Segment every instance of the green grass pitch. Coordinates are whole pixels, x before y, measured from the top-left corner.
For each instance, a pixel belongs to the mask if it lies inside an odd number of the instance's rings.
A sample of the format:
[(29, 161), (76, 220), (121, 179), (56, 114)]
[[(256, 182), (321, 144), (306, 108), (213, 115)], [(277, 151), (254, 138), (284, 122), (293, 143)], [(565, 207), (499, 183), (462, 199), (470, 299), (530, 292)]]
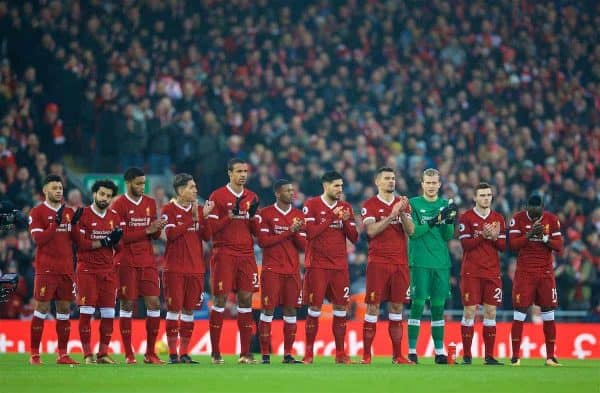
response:
[[(281, 357), (273, 356), (271, 365), (238, 365), (234, 357), (225, 357), (226, 365), (213, 366), (207, 356), (195, 356), (201, 363), (197, 365), (144, 365), (140, 356), (137, 365), (104, 365), (56, 366), (53, 355), (43, 355), (44, 365), (39, 367), (29, 366), (27, 354), (1, 354), (0, 359), (0, 388), (2, 392), (40, 392), (44, 393), (61, 392), (145, 392), (196, 392), (359, 392), (363, 393), (380, 392), (458, 392), (469, 393), (480, 392), (595, 393), (600, 391), (600, 360), (564, 360), (561, 368), (544, 367), (542, 359), (524, 360), (520, 367), (495, 367), (483, 366), (480, 359), (474, 359), (473, 366), (435, 366), (432, 359), (420, 359), (421, 364), (414, 366), (393, 366), (388, 358), (375, 358), (372, 365), (335, 365), (331, 357), (316, 358), (314, 365), (281, 365)], [(115, 356), (121, 362), (123, 357)]]

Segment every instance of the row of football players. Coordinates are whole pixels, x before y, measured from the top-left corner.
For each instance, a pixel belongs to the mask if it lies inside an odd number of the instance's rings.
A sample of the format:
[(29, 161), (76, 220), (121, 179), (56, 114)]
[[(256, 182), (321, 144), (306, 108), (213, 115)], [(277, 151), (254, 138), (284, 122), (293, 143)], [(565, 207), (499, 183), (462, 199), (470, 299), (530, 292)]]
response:
[[(240, 363), (255, 363), (249, 348), (254, 326), (251, 310), (251, 296), (260, 286), (262, 304), (259, 331), (263, 363), (270, 363), (270, 328), (274, 308), (282, 304), (284, 312), (284, 363), (300, 363), (291, 355), (296, 331), (296, 309), (302, 301), (309, 306), (306, 324), (306, 351), (303, 362), (311, 364), (321, 307), (326, 297), (334, 306), (333, 334), (335, 338), (337, 363), (351, 363), (345, 351), (346, 311), (349, 294), (346, 241), (356, 242), (358, 234), (351, 206), (342, 200), (343, 180), (339, 174), (330, 171), (323, 175), (323, 195), (307, 200), (303, 213), (292, 207), (294, 189), (290, 182), (282, 180), (275, 183), (276, 204), (258, 210), (258, 197), (245, 187), (249, 166), (243, 161), (234, 159), (228, 165), (229, 183), (212, 194), (204, 206), (198, 206), (196, 184), (189, 174), (176, 175), (173, 184), (176, 198), (164, 207), (158, 219), (155, 200), (143, 194), (146, 178), (140, 169), (132, 168), (125, 172), (126, 193), (116, 198), (117, 188), (111, 181), (98, 181), (92, 186), (93, 202), (91, 206), (74, 211), (62, 205), (62, 184), (60, 178), (50, 176), (44, 183), (45, 202), (31, 211), (30, 231), (38, 246), (34, 294), (37, 304), (31, 327), (31, 364), (40, 364), (39, 344), (50, 301), (55, 299), (57, 308), (58, 364), (75, 364), (66, 351), (70, 328), (69, 309), (74, 286), (80, 311), (79, 331), (86, 363), (114, 363), (107, 351), (113, 329), (115, 291), (120, 299), (119, 325), (128, 364), (136, 361), (131, 345), (131, 319), (134, 300), (143, 295), (148, 310), (146, 322), (147, 346), (144, 363), (162, 363), (154, 351), (160, 320), (159, 281), (151, 243), (164, 229), (167, 239), (162, 283), (167, 306), (166, 327), (170, 363), (194, 363), (187, 351), (193, 328), (193, 309), (202, 298), (205, 269), (201, 240), (212, 241), (213, 249), (210, 263), (213, 304), (209, 321), (213, 364), (224, 363), (219, 348), (225, 303), (229, 292), (237, 293), (238, 324), (241, 344)], [(426, 170), (422, 178), (423, 196), (411, 199), (395, 195), (395, 178), (392, 168), (381, 168), (375, 178), (379, 194), (364, 203), (361, 214), (369, 240), (367, 280), (367, 312), (363, 328), (365, 348), (362, 363), (370, 363), (370, 346), (375, 333), (379, 302), (390, 301), (389, 332), (393, 349), (393, 362), (400, 364), (417, 362), (416, 351), (420, 303), (429, 297), (433, 300), (447, 284), (449, 271), (447, 250), (432, 257), (439, 259), (433, 266), (419, 264), (431, 257), (418, 252), (417, 243), (441, 240), (442, 248), (452, 235), (457, 207), (438, 197), (440, 177), (436, 170)], [(468, 338), (476, 304), (492, 305), (498, 297), (498, 285), (492, 289), (494, 301), (487, 301), (489, 291), (496, 283), (487, 273), (500, 277), (496, 249), (490, 255), (488, 245), (501, 246), (503, 219), (490, 213), (491, 189), (485, 185), (477, 190), (475, 213), (485, 221), (478, 230), (476, 219), (469, 230), (460, 222), (461, 241), (477, 240), (472, 248), (482, 250), (463, 262), (463, 280), (470, 277), (472, 288), (464, 288), (465, 312), (463, 337)], [(409, 322), (409, 360), (402, 356), (402, 305), (409, 296), (408, 252), (406, 234), (411, 237), (411, 273), (413, 280), (413, 305)], [(100, 309), (100, 345), (95, 360), (90, 347), (90, 320), (96, 308)], [(431, 331), (441, 328), (441, 338), (434, 333), (437, 363), (447, 362), (443, 350), (443, 325), (436, 320)], [(548, 234), (540, 235), (541, 216), (524, 236), (527, 241), (548, 243)], [(262, 273), (259, 280), (253, 249), (254, 237), (263, 249)], [(304, 252), (306, 270), (302, 292), (299, 270), (299, 252)], [(71, 257), (71, 241), (77, 246), (77, 270), (73, 272)], [(480, 190), (489, 191), (481, 200), (487, 200), (487, 207), (479, 202)], [(528, 297), (518, 294), (517, 304), (529, 302)], [(472, 266), (471, 272), (464, 270), (465, 265)]]

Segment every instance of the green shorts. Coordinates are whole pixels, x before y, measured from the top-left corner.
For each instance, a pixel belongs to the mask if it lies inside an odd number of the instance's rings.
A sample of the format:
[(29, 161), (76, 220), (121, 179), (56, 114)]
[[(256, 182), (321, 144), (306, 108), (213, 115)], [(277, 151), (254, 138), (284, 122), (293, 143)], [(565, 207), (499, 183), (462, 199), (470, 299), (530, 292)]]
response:
[(431, 299), (434, 300), (444, 300), (444, 301), (450, 297), (450, 268), (445, 268), (441, 269), (418, 267), (410, 267), (410, 271), (411, 291), (410, 295), (412, 299), (423, 300)]

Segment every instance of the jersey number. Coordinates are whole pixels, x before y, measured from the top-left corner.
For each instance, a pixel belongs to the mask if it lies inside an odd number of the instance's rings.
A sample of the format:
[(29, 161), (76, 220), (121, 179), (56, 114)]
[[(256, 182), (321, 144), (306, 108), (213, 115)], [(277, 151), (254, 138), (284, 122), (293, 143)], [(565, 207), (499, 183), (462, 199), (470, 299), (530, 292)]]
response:
[(493, 298), (500, 302), (502, 301), (502, 289), (500, 288), (495, 288), (494, 293), (494, 294)]
[(349, 287), (344, 287), (344, 298), (349, 298)]
[(552, 288), (552, 302), (555, 303), (557, 302), (557, 290), (556, 288)]
[(252, 283), (255, 287), (256, 286), (258, 285), (258, 273), (253, 273), (253, 276)]

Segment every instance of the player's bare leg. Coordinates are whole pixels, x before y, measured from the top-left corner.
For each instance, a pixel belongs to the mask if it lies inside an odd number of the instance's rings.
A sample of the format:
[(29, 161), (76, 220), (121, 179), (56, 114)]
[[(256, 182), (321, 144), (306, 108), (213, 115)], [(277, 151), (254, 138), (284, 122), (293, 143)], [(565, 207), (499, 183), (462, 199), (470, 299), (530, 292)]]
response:
[(483, 327), (483, 338), (485, 346), (485, 352), (484, 365), (499, 365), (501, 366), (505, 364), (496, 360), (493, 356), (495, 344), (496, 330), (496, 305), (484, 304), (483, 307), (484, 314)]
[(474, 320), (477, 308), (477, 305), (470, 305), (468, 306), (464, 306), (462, 319), (461, 324), (461, 332), (463, 347), (463, 358), (462, 365), (472, 365), (472, 340), (474, 332)]
[(371, 364), (371, 356), (372, 358), (371, 348), (373, 340), (376, 334), (376, 329), (379, 310), (379, 303), (375, 304), (367, 304), (367, 308), (363, 324), (363, 356), (359, 364)]
[(50, 308), (50, 301), (36, 301), (36, 305), (30, 327), (30, 356), (29, 363), (32, 365), (41, 365), (42, 363), (40, 358), (39, 349), (44, 327), (44, 323)]
[(312, 364), (314, 360), (314, 342), (318, 331), (319, 325), (319, 319), (321, 312), (321, 307), (309, 306), (307, 313), (308, 313), (305, 326), (306, 338), (306, 343), (305, 354), (303, 359), (303, 363), (308, 364)]
[(122, 340), (122, 344), (124, 349), (125, 356), (125, 360), (126, 364), (135, 364), (136, 362), (135, 356), (132, 348), (131, 341), (131, 337), (133, 306), (133, 302), (134, 301), (122, 298), (120, 300), (119, 327)]
[(271, 328), (274, 309), (267, 309), (263, 308), (261, 312), (260, 319), (258, 327), (259, 339), (262, 357), (261, 364), (270, 364), (271, 344)]
[(149, 364), (163, 364), (166, 363), (159, 358), (158, 357), (155, 350), (159, 327), (160, 327), (160, 300), (158, 296), (146, 296), (144, 299), (147, 309), (146, 324), (147, 346), (146, 353), (144, 357), (144, 363)]
[(284, 357), (282, 362), (286, 364), (300, 364), (303, 362), (295, 359), (292, 355), (293, 346), (295, 339), (297, 329), (296, 316), (296, 308), (292, 307), (284, 307), (283, 311), (284, 327)]
[(388, 331), (392, 343), (393, 353), (392, 364), (414, 364), (412, 361), (404, 357), (402, 353), (403, 326), (402, 321), (403, 303), (391, 303), (390, 301), (388, 308), (388, 314), (389, 320)]
[(69, 339), (71, 327), (70, 320), (70, 301), (56, 301), (56, 330), (58, 341), (58, 357), (56, 362), (57, 364), (72, 365), (80, 364), (70, 357), (67, 352), (67, 347)]
[(213, 364), (220, 365), (225, 363), (220, 352), (220, 340), (223, 323), (223, 313), (224, 313), (227, 295), (225, 294), (213, 295), (213, 304), (209, 318), (209, 326), (212, 349), (211, 355)]
[(335, 362), (339, 364), (351, 364), (352, 362), (350, 358), (347, 354), (345, 350), (345, 344), (347, 320), (347, 313), (345, 305), (333, 305), (333, 324), (332, 328), (335, 341), (336, 351), (336, 355)]
[(527, 315), (527, 308), (516, 308), (514, 311), (513, 320), (511, 330), (511, 339), (512, 349), (511, 366), (520, 366), (520, 348), (523, 328), (523, 324), (526, 319)]
[(250, 346), (252, 337), (254, 330), (254, 323), (251, 305), (253, 292), (239, 291), (237, 295), (238, 305), (237, 309), (238, 313), (237, 319), (240, 338), (240, 347), (241, 345), (240, 357), (237, 362), (240, 364), (255, 364), (257, 363), (250, 351)]
[(543, 330), (545, 339), (546, 349), (546, 358), (545, 365), (555, 367), (563, 365), (558, 362), (555, 356), (554, 352), (555, 348), (556, 334), (556, 327), (554, 317), (554, 308), (542, 307), (541, 310), (541, 315), (543, 323)]
[(188, 349), (190, 340), (193, 332), (194, 324), (193, 310), (182, 310), (181, 315), (179, 333), (180, 340), (179, 349), (180, 356), (179, 359), (180, 363), (191, 364), (198, 364), (198, 362), (194, 360), (189, 356)]

